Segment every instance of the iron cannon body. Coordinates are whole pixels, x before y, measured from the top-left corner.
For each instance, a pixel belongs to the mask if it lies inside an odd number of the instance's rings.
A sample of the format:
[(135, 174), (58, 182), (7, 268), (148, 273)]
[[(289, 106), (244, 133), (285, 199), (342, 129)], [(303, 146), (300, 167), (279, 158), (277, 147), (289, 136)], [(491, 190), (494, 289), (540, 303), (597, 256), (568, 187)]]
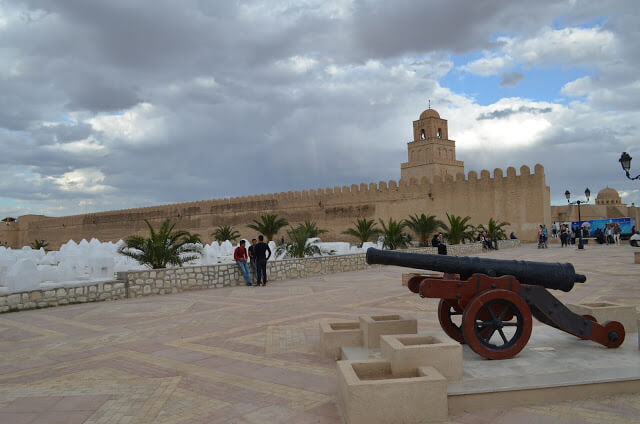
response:
[(371, 248), (366, 253), (367, 263), (397, 266), (443, 272), (445, 277), (418, 275), (411, 278), (408, 283), (409, 290), (426, 298), (439, 298), (438, 316), (441, 327), (450, 337), (459, 342), (468, 344), (473, 351), (488, 359), (505, 359), (515, 356), (524, 348), (530, 337), (532, 329), (532, 317), (545, 324), (583, 339), (594, 341), (610, 348), (618, 347), (624, 342), (625, 332), (623, 325), (615, 320), (600, 324), (591, 316), (582, 316), (573, 312), (546, 289), (551, 289), (569, 292), (576, 283), (583, 283), (587, 280), (584, 275), (576, 273), (572, 264), (490, 259), (486, 258), (424, 254), (382, 250)]

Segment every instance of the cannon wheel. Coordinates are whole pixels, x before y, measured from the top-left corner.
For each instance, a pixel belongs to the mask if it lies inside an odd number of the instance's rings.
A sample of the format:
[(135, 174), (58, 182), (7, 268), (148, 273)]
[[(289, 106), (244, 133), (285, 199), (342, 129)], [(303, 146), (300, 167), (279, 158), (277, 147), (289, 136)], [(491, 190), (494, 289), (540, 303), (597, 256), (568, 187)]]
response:
[(625, 336), (625, 331), (624, 327), (620, 322), (614, 321), (608, 321), (603, 324), (608, 336), (606, 347), (611, 348), (616, 348), (620, 346), (624, 342)]
[[(476, 296), (467, 306), (463, 314), (462, 332), (465, 340), (471, 349), (479, 355), (488, 359), (505, 359), (515, 356), (524, 348), (530, 337), (532, 329), (532, 314), (526, 302), (518, 295), (513, 292), (506, 290), (497, 289), (483, 292)], [(486, 319), (487, 315), (491, 319)]]
[(438, 306), (438, 318), (441, 326), (445, 333), (454, 340), (462, 344), (466, 344), (463, 335), (461, 325), (456, 324), (451, 317), (455, 315), (462, 316), (463, 312), (462, 308), (458, 304), (456, 300), (441, 299)]

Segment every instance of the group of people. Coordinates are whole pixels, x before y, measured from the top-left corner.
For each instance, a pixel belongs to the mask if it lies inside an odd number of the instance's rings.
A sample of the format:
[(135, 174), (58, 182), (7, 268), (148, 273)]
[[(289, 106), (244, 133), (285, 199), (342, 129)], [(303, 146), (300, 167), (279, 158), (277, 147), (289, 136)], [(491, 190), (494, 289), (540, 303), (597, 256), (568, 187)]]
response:
[[(609, 245), (619, 245), (622, 231), (618, 222), (606, 224), (604, 229), (599, 228), (594, 231), (593, 234), (598, 243)], [(561, 241), (561, 246), (564, 247), (574, 243), (576, 239), (581, 237), (584, 238), (590, 236), (590, 231), (584, 227), (580, 227), (574, 232), (568, 224), (561, 224), (559, 230), (554, 230), (554, 237), (559, 237)]]
[(443, 234), (439, 233), (434, 235), (431, 241), (431, 243), (432, 247), (436, 247), (438, 250), (438, 254), (447, 255), (447, 248), (445, 242), (444, 244), (444, 239)]
[(546, 226), (547, 225), (541, 224), (538, 229), (537, 233), (538, 241), (538, 248), (548, 248), (548, 230)]
[(234, 251), (234, 259), (239, 267), (247, 286), (253, 286), (252, 279), (252, 273), (255, 278), (255, 286), (265, 286), (267, 283), (267, 275), (266, 268), (267, 262), (272, 253), (267, 243), (264, 242), (264, 235), (259, 235), (257, 241), (255, 238), (251, 240), (251, 245), (246, 249), (246, 240), (241, 240), (238, 247)]
[(603, 243), (608, 245), (611, 244), (620, 245), (620, 239), (621, 229), (618, 223), (614, 223), (606, 224), (604, 230), (600, 230), (602, 234), (597, 234), (596, 237), (598, 238), (603, 237)]
[(497, 250), (497, 241), (494, 241), (489, 235), (487, 231), (479, 233), (476, 239), (477, 241), (482, 242), (482, 246), (484, 250)]

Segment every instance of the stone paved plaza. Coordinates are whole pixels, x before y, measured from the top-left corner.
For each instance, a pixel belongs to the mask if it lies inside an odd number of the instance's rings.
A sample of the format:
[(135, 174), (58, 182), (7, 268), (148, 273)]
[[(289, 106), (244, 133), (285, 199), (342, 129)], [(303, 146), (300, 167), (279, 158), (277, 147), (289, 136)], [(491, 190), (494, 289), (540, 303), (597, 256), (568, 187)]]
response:
[[(238, 287), (186, 292), (180, 294), (67, 306), (0, 315), (0, 423), (307, 423), (340, 423), (336, 405), (335, 362), (322, 360), (315, 352), (319, 338), (318, 321), (323, 318), (353, 318), (365, 314), (410, 313), (419, 319), (419, 330), (437, 329), (436, 300), (419, 298), (400, 285), (401, 268), (389, 267), (296, 280), (278, 281), (265, 288)], [(588, 283), (577, 286), (571, 293), (553, 292), (566, 303), (605, 300), (640, 305), (640, 265), (633, 265), (632, 247), (588, 246), (584, 253), (555, 245), (545, 251), (526, 244), (521, 248), (492, 252), (483, 256), (532, 260), (573, 262), (579, 272), (587, 273)], [(513, 408), (505, 403), (481, 412), (453, 414), (451, 423), (637, 423), (640, 416), (640, 394)], [(624, 343), (638, 343), (635, 334)]]

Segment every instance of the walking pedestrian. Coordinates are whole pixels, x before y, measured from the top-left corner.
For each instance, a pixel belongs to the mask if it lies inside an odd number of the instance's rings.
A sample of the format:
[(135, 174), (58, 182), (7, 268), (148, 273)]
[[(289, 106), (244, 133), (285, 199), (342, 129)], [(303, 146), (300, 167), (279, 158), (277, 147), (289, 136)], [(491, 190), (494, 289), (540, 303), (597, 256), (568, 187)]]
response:
[(564, 247), (568, 246), (568, 240), (569, 236), (568, 231), (566, 224), (562, 224), (560, 231), (561, 248), (562, 247)]
[(621, 229), (618, 223), (614, 223), (613, 232), (613, 234), (615, 245), (620, 245), (620, 237)]
[(267, 278), (266, 269), (267, 262), (271, 255), (271, 251), (267, 243), (264, 242), (264, 236), (259, 234), (258, 243), (254, 247), (253, 251), (256, 258), (257, 277), (256, 277), (258, 286), (265, 286), (267, 282)]
[(241, 240), (238, 247), (234, 251), (234, 258), (246, 282), (246, 286), (251, 286), (251, 281), (249, 271), (249, 267), (247, 263), (248, 256), (247, 251), (245, 247), (245, 240)]
[(547, 244), (548, 238), (548, 230), (545, 224), (544, 226), (543, 224), (542, 228), (543, 240), (544, 244), (544, 248), (548, 248), (548, 242)]

